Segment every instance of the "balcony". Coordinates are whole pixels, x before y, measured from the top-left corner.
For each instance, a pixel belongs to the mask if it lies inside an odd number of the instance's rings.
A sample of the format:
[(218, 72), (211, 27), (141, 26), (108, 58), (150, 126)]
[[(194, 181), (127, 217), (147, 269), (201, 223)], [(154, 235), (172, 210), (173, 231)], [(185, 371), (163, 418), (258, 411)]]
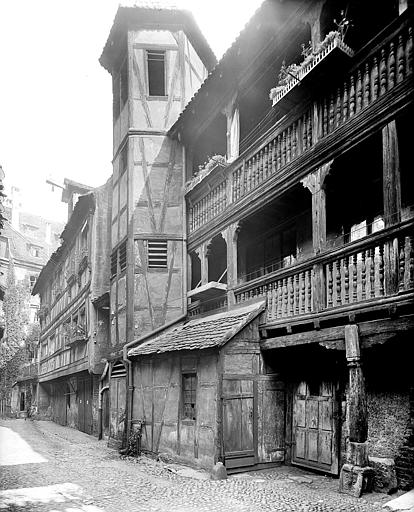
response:
[[(388, 112), (395, 112), (395, 104), (407, 91), (412, 89), (413, 52), (412, 21), (407, 15), (403, 15), (382, 32), (352, 58), (352, 67), (335, 89), (321, 96), (315, 94), (315, 101), (302, 112), (286, 116), (277, 122), (273, 128), (254, 142), (254, 144), (224, 169), (214, 169), (197, 184), (197, 192), (194, 188), (186, 190), (189, 204), (189, 220), (188, 227), (190, 244), (205, 231), (217, 226), (223, 226), (230, 215), (238, 215), (274, 194), (279, 182), (294, 174), (304, 174), (304, 169), (314, 168), (322, 161), (336, 156), (342, 149), (344, 136), (349, 142), (350, 134), (361, 137), (367, 127), (380, 122)], [(337, 45), (330, 52), (341, 51)]]
[(19, 375), (17, 380), (22, 381), (29, 380), (37, 378), (38, 374), (38, 367), (37, 363), (33, 362), (26, 362), (20, 369)]
[(84, 343), (88, 340), (86, 329), (84, 326), (79, 324), (80, 325), (75, 325), (70, 328), (66, 335), (66, 340), (65, 345), (68, 346), (72, 346), (78, 344)]
[[(286, 111), (289, 105), (295, 104), (301, 99), (303, 87), (309, 87), (311, 81), (316, 83), (322, 74), (329, 70), (330, 75), (344, 63), (344, 59), (353, 57), (354, 51), (345, 44), (340, 36), (339, 32), (333, 32), (321, 43), (321, 47), (317, 53), (311, 53), (300, 66), (294, 66), (298, 69), (293, 73), (287, 68), (284, 80), (284, 85), (280, 85), (271, 90), (272, 106), (277, 105), (277, 108)], [(303, 86), (301, 91), (299, 86)]]
[(280, 324), (304, 322), (311, 319), (340, 315), (345, 315), (376, 307), (390, 307), (393, 303), (402, 302), (412, 298), (414, 290), (414, 222), (412, 219), (365, 238), (345, 245), (291, 267), (277, 271), (266, 276), (237, 286), (234, 291), (236, 303), (240, 304), (249, 300), (259, 298), (267, 298), (266, 326), (274, 326)]

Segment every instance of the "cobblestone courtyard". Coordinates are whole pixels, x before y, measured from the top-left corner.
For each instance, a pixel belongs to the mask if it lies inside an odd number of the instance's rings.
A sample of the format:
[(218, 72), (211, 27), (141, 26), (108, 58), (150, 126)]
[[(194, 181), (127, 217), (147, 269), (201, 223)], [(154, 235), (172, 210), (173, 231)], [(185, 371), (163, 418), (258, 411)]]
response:
[(339, 494), (337, 490), (338, 481), (327, 477), (308, 473), (294, 468), (281, 467), (276, 469), (232, 476), (226, 481), (209, 481), (206, 473), (193, 471), (180, 466), (162, 463), (143, 457), (139, 459), (121, 459), (117, 452), (106, 447), (105, 442), (77, 431), (48, 422), (40, 421), (9, 420), (0, 422), (0, 510), (14, 511), (115, 512), (151, 511), (174, 512), (218, 511), (222, 512), (297, 511), (305, 512), (350, 511), (372, 512), (383, 510), (382, 506), (390, 497), (373, 493), (359, 500)]

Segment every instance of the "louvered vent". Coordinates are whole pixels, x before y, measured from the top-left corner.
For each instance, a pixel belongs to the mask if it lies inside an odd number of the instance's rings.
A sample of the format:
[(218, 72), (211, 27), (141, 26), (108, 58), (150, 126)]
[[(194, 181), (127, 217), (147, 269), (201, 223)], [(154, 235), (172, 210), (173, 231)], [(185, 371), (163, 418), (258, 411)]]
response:
[(119, 362), (114, 363), (111, 373), (111, 378), (115, 378), (126, 377), (126, 369), (122, 362), (121, 361), (117, 361)]
[(167, 268), (167, 241), (156, 241), (148, 241), (148, 268)]
[(126, 269), (127, 260), (126, 241), (125, 241), (119, 246), (118, 250), (118, 254), (119, 260), (120, 271), (122, 271)]

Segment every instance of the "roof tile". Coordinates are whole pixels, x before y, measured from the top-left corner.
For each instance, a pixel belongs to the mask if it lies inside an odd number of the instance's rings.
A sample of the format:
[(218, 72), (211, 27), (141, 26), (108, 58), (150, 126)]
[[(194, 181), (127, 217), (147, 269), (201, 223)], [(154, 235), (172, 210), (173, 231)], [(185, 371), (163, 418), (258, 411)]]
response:
[(134, 356), (183, 350), (191, 350), (204, 349), (222, 346), (262, 312), (266, 302), (261, 301), (242, 308), (237, 309), (199, 319), (191, 320), (161, 333), (156, 336), (133, 348), (128, 353), (129, 356)]

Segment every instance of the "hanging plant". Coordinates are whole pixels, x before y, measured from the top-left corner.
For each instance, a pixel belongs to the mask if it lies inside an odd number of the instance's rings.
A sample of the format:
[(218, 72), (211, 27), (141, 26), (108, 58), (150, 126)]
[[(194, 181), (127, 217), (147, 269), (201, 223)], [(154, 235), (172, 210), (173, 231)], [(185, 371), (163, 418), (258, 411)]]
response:
[(227, 165), (226, 158), (222, 155), (216, 154), (208, 158), (203, 164), (198, 166), (198, 170), (193, 174), (193, 178), (186, 183), (186, 191), (190, 190), (193, 188), (215, 169), (217, 165), (223, 166)]
[(346, 34), (351, 24), (346, 18), (343, 11), (341, 13), (342, 19), (338, 22), (334, 20), (337, 29), (328, 33), (322, 41), (313, 48), (311, 42), (301, 45), (301, 54), (303, 58), (302, 62), (298, 64), (294, 63), (287, 66), (283, 60), (278, 77), (277, 86), (271, 89), (269, 93), (269, 98), (273, 100), (288, 86), (293, 87), (308, 72), (320, 61), (323, 54), (338, 46), (349, 55), (353, 54), (352, 50), (343, 42)]

